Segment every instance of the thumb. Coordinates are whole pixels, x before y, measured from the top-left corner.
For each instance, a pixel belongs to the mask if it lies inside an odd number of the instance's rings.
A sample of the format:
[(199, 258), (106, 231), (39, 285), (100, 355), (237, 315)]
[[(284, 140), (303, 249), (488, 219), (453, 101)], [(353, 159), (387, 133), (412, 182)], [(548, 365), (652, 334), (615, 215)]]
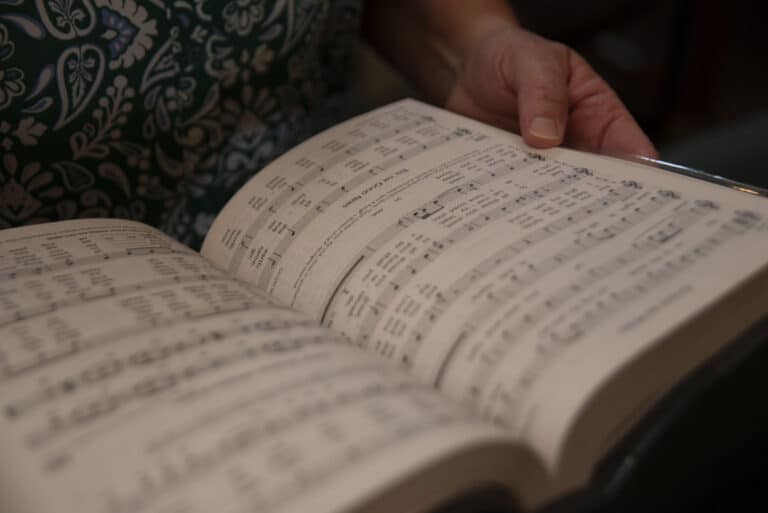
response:
[(563, 142), (568, 115), (568, 80), (569, 76), (568, 51), (566, 47), (546, 41), (540, 41), (536, 44), (519, 49), (515, 58), (509, 59), (504, 67), (511, 87), (518, 92), (518, 106), (521, 133), (525, 141), (532, 146), (541, 148), (555, 146)]

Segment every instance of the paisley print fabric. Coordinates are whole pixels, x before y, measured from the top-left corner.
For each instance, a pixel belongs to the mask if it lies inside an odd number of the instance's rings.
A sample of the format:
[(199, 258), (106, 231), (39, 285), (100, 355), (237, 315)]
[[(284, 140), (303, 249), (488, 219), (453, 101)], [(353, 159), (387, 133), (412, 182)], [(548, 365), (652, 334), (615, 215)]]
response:
[(193, 247), (198, 247), (211, 222), (229, 197), (252, 175), (286, 149), (320, 128), (339, 111), (349, 56), (356, 40), (361, 6), (354, 0), (0, 0), (0, 228), (79, 217), (124, 217), (154, 225)]

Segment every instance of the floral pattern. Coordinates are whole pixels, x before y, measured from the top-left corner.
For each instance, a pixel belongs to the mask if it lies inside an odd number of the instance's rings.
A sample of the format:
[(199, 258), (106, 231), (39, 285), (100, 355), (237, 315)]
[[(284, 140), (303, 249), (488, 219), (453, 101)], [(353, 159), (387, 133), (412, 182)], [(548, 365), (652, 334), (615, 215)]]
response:
[(198, 247), (216, 214), (243, 183), (280, 153), (343, 114), (345, 73), (359, 26), (360, 0), (177, 0), (173, 2), (126, 0), (38, 0), (22, 2), (0, 2), (0, 228), (69, 218), (103, 216), (130, 218), (154, 225), (193, 247)]
[(234, 31), (240, 36), (244, 36), (250, 34), (256, 24), (262, 20), (264, 16), (264, 0), (235, 0), (227, 3), (224, 8), (222, 13), (225, 21), (225, 30), (229, 32)]
[(153, 36), (157, 36), (156, 20), (150, 18), (145, 8), (137, 4), (132, 0), (96, 0), (95, 4), (101, 8), (101, 22), (107, 29), (103, 35), (109, 42), (111, 60), (109, 65), (112, 70), (122, 67), (129, 68), (136, 62), (141, 61), (154, 44)]
[(21, 95), (25, 92), (24, 75), (23, 71), (17, 67), (4, 65), (4, 61), (10, 61), (14, 54), (15, 50), (15, 46), (14, 42), (9, 40), (8, 35), (8, 31), (4, 25), (0, 23), (0, 112), (8, 107), (14, 98)]

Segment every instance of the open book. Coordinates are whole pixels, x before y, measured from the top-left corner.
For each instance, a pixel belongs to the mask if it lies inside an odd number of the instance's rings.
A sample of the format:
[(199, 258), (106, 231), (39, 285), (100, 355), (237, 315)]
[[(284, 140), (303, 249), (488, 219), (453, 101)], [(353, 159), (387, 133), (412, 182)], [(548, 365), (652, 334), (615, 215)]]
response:
[(1, 513), (340, 512), (375, 511), (424, 512), (472, 489), (495, 483), (507, 488), (523, 509), (533, 510), (587, 483), (594, 465), (661, 395), (768, 311), (768, 201), (764, 198), (630, 162), (562, 149), (532, 152), (516, 135), (407, 99), (344, 122), (289, 151), (246, 184), (217, 217), (199, 255), (146, 225), (120, 220), (78, 220), (0, 231), (0, 509)]

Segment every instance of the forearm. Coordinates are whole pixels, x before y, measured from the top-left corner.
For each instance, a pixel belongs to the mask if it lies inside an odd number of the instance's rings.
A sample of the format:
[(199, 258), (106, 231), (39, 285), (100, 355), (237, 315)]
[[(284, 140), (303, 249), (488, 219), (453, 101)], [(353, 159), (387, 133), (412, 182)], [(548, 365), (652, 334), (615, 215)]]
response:
[(513, 13), (505, 0), (484, 0), (478, 1), (456, 0), (367, 0), (364, 21), (364, 34), (371, 45), (397, 69), (435, 101), (444, 102), (448, 93), (455, 83), (468, 49), (476, 42), (477, 38), (486, 37), (498, 30), (518, 25)]

